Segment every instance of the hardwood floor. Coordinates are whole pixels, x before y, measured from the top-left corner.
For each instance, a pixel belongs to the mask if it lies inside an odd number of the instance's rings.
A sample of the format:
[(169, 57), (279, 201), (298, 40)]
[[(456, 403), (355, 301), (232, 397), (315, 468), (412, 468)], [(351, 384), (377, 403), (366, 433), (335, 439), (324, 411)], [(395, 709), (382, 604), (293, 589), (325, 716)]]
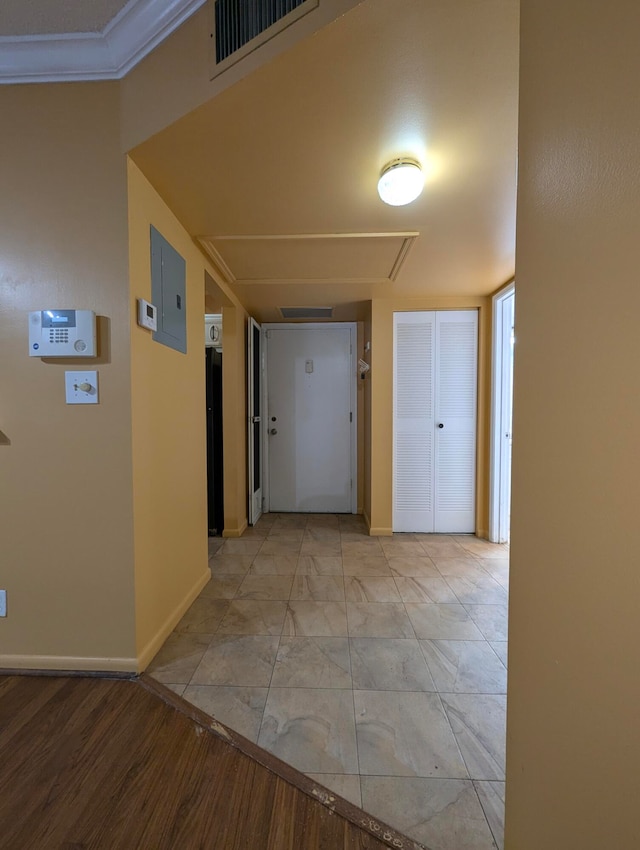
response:
[[(387, 844), (370, 834), (270, 770), (238, 747), (236, 736), (207, 728), (207, 719), (195, 710), (185, 713), (152, 691), (158, 685), (145, 685), (144, 681), (57, 677), (5, 676), (0, 677), (0, 848), (14, 850), (190, 850), (197, 848), (222, 850), (383, 850), (387, 847), (414, 848), (414, 843), (395, 836)], [(374, 831), (385, 829), (372, 821)]]

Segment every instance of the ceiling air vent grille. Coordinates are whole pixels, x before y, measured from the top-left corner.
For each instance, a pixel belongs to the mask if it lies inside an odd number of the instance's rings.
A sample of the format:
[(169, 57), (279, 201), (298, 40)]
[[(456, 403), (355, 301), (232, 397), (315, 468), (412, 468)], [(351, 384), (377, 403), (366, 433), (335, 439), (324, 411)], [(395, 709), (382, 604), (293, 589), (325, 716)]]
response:
[[(214, 7), (216, 64), (219, 64), (270, 28), (282, 20), (282, 24), (267, 37), (270, 37), (317, 5), (317, 0), (215, 0)], [(291, 20), (284, 20), (288, 15), (292, 16)], [(297, 10), (298, 14), (292, 15)], [(261, 39), (261, 43), (267, 39)]]
[(288, 319), (309, 319), (332, 318), (333, 312), (333, 308), (329, 307), (281, 307), (279, 308), (283, 318)]

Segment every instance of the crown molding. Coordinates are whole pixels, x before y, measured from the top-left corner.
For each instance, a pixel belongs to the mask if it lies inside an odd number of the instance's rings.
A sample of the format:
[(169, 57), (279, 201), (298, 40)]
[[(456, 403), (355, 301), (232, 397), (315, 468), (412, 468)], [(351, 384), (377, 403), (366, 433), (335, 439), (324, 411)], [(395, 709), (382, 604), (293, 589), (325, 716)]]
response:
[(0, 84), (58, 82), (120, 79), (208, 0), (131, 0), (101, 33), (60, 34), (11, 37), (0, 37)]

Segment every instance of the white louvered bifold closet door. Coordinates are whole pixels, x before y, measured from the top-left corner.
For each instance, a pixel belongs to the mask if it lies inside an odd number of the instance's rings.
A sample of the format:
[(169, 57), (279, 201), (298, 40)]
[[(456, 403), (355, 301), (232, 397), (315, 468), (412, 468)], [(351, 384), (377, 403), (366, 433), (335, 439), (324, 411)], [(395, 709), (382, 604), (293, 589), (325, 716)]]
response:
[(436, 331), (435, 313), (394, 313), (394, 446), (393, 469), (393, 531), (433, 530), (434, 514), (434, 393), (435, 375), (434, 352)]
[(394, 313), (394, 380), (393, 531), (472, 533), (475, 529), (475, 462), (477, 363), (477, 311)]

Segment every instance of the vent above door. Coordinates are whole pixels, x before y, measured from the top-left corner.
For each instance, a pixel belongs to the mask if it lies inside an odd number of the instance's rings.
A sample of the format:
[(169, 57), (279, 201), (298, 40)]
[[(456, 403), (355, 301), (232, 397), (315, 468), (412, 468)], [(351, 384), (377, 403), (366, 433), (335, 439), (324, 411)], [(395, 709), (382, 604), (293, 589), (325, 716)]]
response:
[(212, 36), (215, 46), (215, 58), (216, 74), (221, 72), (276, 35), (284, 29), (318, 6), (319, 0), (231, 0), (213, 0), (213, 29)]
[(305, 319), (332, 318), (333, 312), (333, 307), (279, 307), (280, 311), (283, 318), (288, 319)]

